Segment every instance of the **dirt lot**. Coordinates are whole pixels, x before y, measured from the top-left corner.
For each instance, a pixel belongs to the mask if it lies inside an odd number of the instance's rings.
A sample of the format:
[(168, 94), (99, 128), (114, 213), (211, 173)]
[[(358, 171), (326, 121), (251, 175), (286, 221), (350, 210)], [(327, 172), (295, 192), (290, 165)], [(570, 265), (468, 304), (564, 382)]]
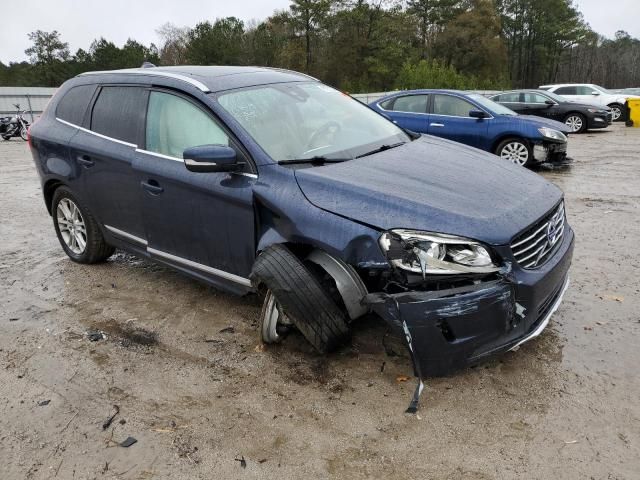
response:
[[(162, 267), (119, 253), (100, 266), (80, 266), (68, 260), (59, 246), (41, 198), (38, 180), (27, 146), (21, 140), (0, 143), (0, 387), (0, 479), (47, 478), (76, 479), (99, 478), (148, 479), (238, 478), (603, 479), (640, 479), (640, 296), (638, 240), (640, 236), (640, 130), (616, 125), (607, 131), (571, 137), (569, 154), (577, 160), (570, 170), (540, 172), (566, 192), (568, 217), (577, 235), (571, 287), (544, 335), (496, 361), (446, 378), (428, 379), (418, 417), (403, 414), (415, 383), (397, 381), (397, 376), (412, 373), (407, 357), (388, 356), (383, 345), (384, 325), (374, 320), (361, 323), (350, 347), (326, 359), (315, 355), (299, 337), (290, 337), (283, 346), (260, 348), (257, 331), (259, 304), (255, 298), (238, 298), (216, 291)], [(90, 342), (85, 333), (93, 328), (106, 332), (106, 339)], [(132, 435), (138, 442), (127, 449), (115, 444)], [(102, 427), (116, 405), (121, 409), (109, 428)]]

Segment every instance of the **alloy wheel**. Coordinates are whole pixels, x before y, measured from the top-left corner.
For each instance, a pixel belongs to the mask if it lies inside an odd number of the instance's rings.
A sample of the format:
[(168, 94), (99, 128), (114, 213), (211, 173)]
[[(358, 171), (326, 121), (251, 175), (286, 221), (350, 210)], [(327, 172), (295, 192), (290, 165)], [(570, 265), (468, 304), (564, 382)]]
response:
[(622, 109), (618, 106), (613, 106), (611, 107), (612, 113), (612, 119), (613, 121), (617, 121), (622, 115)]
[(67, 247), (75, 254), (80, 255), (85, 251), (87, 243), (87, 231), (85, 223), (81, 213), (78, 207), (73, 201), (68, 198), (64, 198), (59, 201), (56, 211), (56, 219), (61, 236)]
[(527, 162), (529, 158), (529, 151), (526, 145), (522, 143), (517, 141), (512, 141), (514, 142), (507, 143), (502, 149), (500, 153), (500, 157), (513, 163), (517, 165), (524, 166)]
[(583, 121), (582, 118), (576, 115), (570, 115), (565, 121), (565, 123), (569, 128), (572, 133), (578, 132), (582, 129), (583, 125)]
[(283, 338), (280, 332), (284, 326), (290, 324), (286, 316), (282, 313), (277, 301), (271, 290), (268, 290), (265, 297), (262, 316), (262, 340), (266, 343), (279, 343)]

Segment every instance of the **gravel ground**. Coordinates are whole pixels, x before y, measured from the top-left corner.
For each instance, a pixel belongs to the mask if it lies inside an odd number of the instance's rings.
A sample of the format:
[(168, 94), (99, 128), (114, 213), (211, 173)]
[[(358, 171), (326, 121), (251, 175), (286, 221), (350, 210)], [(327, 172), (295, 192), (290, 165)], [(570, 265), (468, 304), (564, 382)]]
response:
[[(257, 322), (260, 306), (255, 298), (238, 298), (214, 290), (170, 270), (119, 252), (104, 265), (80, 266), (68, 260), (60, 248), (42, 201), (37, 176), (26, 144), (19, 140), (0, 143), (0, 386), (0, 475), (1, 479), (46, 478), (196, 479), (304, 478), (469, 479), (640, 479), (640, 326), (637, 240), (640, 236), (640, 130), (614, 125), (606, 131), (571, 137), (569, 150), (576, 163), (568, 170), (539, 172), (565, 191), (568, 217), (577, 235), (571, 286), (544, 335), (499, 359), (447, 378), (428, 379), (418, 416), (403, 414), (415, 383), (397, 381), (400, 375), (412, 375), (408, 358), (385, 354), (383, 323), (372, 318), (359, 324), (351, 346), (325, 359), (313, 353), (299, 336), (289, 337), (284, 345), (264, 348), (258, 343)], [(97, 329), (107, 337), (92, 343), (85, 332)], [(138, 441), (127, 449), (117, 445), (131, 435)], [(102, 425), (116, 410), (120, 409), (109, 428)]]

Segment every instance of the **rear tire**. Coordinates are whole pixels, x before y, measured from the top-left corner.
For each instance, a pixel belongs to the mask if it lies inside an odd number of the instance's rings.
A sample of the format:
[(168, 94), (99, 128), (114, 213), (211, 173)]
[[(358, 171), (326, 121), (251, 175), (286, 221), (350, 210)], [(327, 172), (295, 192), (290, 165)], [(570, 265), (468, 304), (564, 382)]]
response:
[(497, 155), (503, 159), (520, 166), (529, 166), (533, 161), (533, 153), (529, 144), (526, 140), (519, 138), (509, 138), (502, 141), (496, 148), (495, 153)]
[(584, 132), (587, 128), (587, 121), (585, 117), (581, 114), (577, 113), (571, 113), (566, 116), (564, 122), (570, 130), (572, 134), (573, 133), (580, 133)]
[(68, 187), (60, 187), (54, 192), (51, 209), (54, 226), (58, 239), (63, 249), (70, 259), (78, 263), (89, 264), (97, 263), (105, 260), (114, 253), (115, 249), (106, 243), (98, 224), (90, 211)]
[[(321, 353), (327, 353), (336, 349), (350, 338), (350, 330), (345, 313), (341, 309), (321, 286), (318, 280), (288, 248), (282, 245), (273, 245), (260, 254), (255, 264), (251, 277), (254, 285), (264, 284), (268, 290), (261, 316), (261, 329), (263, 341), (265, 337), (264, 332), (275, 327), (268, 322), (274, 321), (267, 314), (274, 311), (266, 302), (275, 301), (281, 313), (292, 322), (315, 349)], [(272, 337), (271, 343), (277, 340)]]

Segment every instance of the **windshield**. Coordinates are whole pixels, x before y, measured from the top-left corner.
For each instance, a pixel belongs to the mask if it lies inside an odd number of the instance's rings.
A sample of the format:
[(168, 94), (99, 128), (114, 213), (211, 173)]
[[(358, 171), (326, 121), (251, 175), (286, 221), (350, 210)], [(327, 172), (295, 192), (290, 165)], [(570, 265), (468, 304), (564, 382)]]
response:
[(558, 103), (563, 103), (567, 102), (567, 98), (561, 96), (552, 92), (546, 91), (545, 90), (543, 95), (548, 97), (557, 102)]
[(231, 91), (218, 96), (219, 104), (234, 117), (271, 158), (277, 161), (318, 158), (337, 159), (351, 159), (377, 148), (406, 142), (411, 139), (398, 127), (353, 98), (318, 82), (304, 82), (267, 85)]
[(498, 115), (517, 115), (517, 113), (510, 109), (487, 98), (479, 94), (470, 94), (467, 96), (473, 100), (482, 107), (485, 108)]
[(615, 93), (603, 87), (596, 85), (592, 85), (592, 87), (598, 90), (603, 93), (608, 94), (615, 94)]

